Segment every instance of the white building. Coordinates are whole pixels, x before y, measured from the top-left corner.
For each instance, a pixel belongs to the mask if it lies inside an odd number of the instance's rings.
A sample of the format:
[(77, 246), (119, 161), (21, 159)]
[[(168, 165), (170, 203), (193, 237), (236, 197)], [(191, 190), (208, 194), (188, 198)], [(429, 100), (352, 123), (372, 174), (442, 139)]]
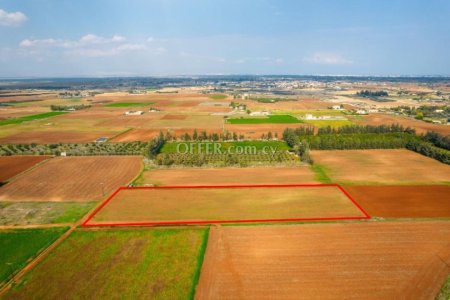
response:
[(124, 114), (128, 116), (133, 116), (142, 115), (145, 113), (142, 111), (128, 111), (124, 113)]

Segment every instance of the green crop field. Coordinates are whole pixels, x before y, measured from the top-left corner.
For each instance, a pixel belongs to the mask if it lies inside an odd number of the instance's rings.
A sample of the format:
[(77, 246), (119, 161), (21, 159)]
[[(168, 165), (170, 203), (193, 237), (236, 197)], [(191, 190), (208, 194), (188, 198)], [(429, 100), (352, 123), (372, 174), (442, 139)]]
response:
[(249, 118), (237, 118), (227, 119), (227, 122), (231, 124), (265, 124), (269, 123), (274, 124), (283, 124), (296, 123), (300, 123), (302, 122), (298, 119), (292, 116), (288, 115), (271, 115), (267, 117)]
[(78, 220), (97, 204), (94, 202), (0, 202), (0, 225), (17, 225), (40, 224), (49, 224), (72, 223)]
[(15, 273), (24, 267), (28, 261), (39, 253), (51, 244), (69, 228), (66, 227), (60, 227), (56, 228), (42, 228), (26, 229), (4, 230), (0, 231), (0, 285), (14, 273)]
[(221, 94), (218, 94), (214, 95), (210, 95), (209, 98), (215, 100), (222, 100), (227, 98), (227, 95)]
[(5, 299), (58, 299), (62, 298), (79, 299), (115, 299), (119, 296), (124, 299), (192, 299), (199, 275), (208, 235), (208, 228), (197, 229), (137, 229), (94, 231), (79, 230), (74, 232), (48, 256), (38, 265), (25, 276), (22, 282), (15, 286), (5, 295)]
[(104, 106), (107, 107), (114, 107), (112, 108), (121, 107), (141, 107), (150, 105), (154, 103), (155, 102), (114, 102), (116, 103), (111, 103)]
[[(190, 148), (195, 154), (204, 152), (205, 154), (209, 151), (214, 152), (215, 145), (221, 145), (216, 147), (220, 148), (220, 151), (234, 151), (234, 149), (240, 150), (236, 147), (253, 147), (257, 152), (261, 151), (267, 147), (272, 147), (272, 149), (276, 149), (277, 151), (281, 151), (290, 150), (290, 148), (285, 141), (236, 141), (234, 142), (168, 142), (164, 144), (160, 151), (162, 153), (172, 153), (185, 152), (187, 148), (190, 152)], [(205, 144), (209, 144), (209, 150), (206, 149), (207, 145)]]
[(5, 125), (15, 124), (19, 124), (24, 122), (47, 118), (67, 113), (68, 112), (46, 112), (48, 113), (43, 113), (39, 114), (31, 115), (20, 117), (3, 120), (0, 120), (0, 126)]

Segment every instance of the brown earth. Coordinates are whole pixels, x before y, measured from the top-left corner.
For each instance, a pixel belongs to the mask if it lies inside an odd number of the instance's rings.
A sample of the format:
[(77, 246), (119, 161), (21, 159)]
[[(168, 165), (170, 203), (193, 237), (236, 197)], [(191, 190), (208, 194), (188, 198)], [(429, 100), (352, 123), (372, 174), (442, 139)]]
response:
[(434, 299), (450, 271), (450, 222), (393, 222), (295, 225), (287, 226), (231, 226), (211, 228), (207, 249), (195, 298), (200, 299), (376, 299)]
[(371, 216), (394, 218), (435, 217), (450, 217), (450, 185), (442, 186), (350, 186), (345, 188)]
[(180, 115), (168, 114), (164, 116), (160, 119), (169, 120), (185, 120), (187, 117), (187, 115)]
[(3, 182), (30, 168), (35, 165), (47, 159), (51, 158), (51, 156), (0, 156), (0, 182)]
[[(117, 136), (110, 140), (112, 142), (120, 142), (143, 141), (147, 141), (158, 136), (162, 131), (165, 135), (169, 131), (173, 135), (180, 137), (186, 133), (188, 133), (191, 137), (196, 129), (184, 128), (186, 129), (174, 129), (156, 128), (154, 129), (133, 129)], [(204, 129), (208, 134), (217, 133), (219, 134), (223, 131), (219, 129)], [(199, 134), (202, 130), (197, 129), (197, 131)]]
[(287, 187), (265, 188), (246, 188), (201, 188), (155, 189), (130, 189), (122, 190), (104, 207), (95, 215), (90, 224), (109, 223), (151, 222), (196, 221), (215, 221), (281, 219), (316, 218), (341, 217), (363, 217), (362, 212), (336, 187)]
[(26, 144), (35, 143), (39, 144), (60, 143), (85, 143), (94, 142), (97, 138), (104, 137), (110, 138), (116, 134), (115, 132), (86, 132), (64, 131), (32, 131), (30, 132), (20, 132), (6, 137), (0, 138), (0, 143), (5, 144)]
[(232, 184), (281, 184), (318, 183), (314, 178), (314, 174), (309, 167), (303, 166), (297, 167), (266, 167), (244, 168), (221, 168), (195, 169), (191, 168), (173, 169), (154, 169), (149, 171), (145, 171), (140, 184), (171, 185), (191, 185)]
[(6, 185), (0, 188), (0, 201), (90, 201), (101, 198), (119, 187), (127, 184), (136, 176), (137, 176), (142, 165), (142, 158), (138, 156), (93, 156), (89, 157), (59, 157), (51, 160), (18, 177)]
[(406, 127), (411, 127), (415, 129), (417, 133), (425, 133), (428, 131), (434, 131), (446, 135), (450, 135), (450, 126), (446, 125), (442, 125), (429, 123), (422, 121), (409, 118), (402, 116), (398, 116), (386, 114), (380, 114), (372, 114), (365, 116), (363, 116), (363, 120), (354, 119), (355, 124), (368, 125), (388, 125), (397, 123), (402, 125)]
[(322, 166), (327, 174), (333, 182), (339, 182), (349, 184), (405, 184), (437, 184), (445, 182), (450, 182), (450, 166), (430, 158), (405, 149), (396, 149), (392, 150), (323, 150), (311, 151), (315, 164)]
[(262, 134), (266, 134), (271, 131), (273, 135), (277, 133), (279, 139), (281, 139), (283, 131), (287, 128), (311, 127), (311, 125), (302, 123), (292, 124), (231, 124), (225, 123), (225, 129), (231, 132), (234, 132), (239, 135), (243, 135), (247, 138), (257, 138), (257, 139), (261, 138)]

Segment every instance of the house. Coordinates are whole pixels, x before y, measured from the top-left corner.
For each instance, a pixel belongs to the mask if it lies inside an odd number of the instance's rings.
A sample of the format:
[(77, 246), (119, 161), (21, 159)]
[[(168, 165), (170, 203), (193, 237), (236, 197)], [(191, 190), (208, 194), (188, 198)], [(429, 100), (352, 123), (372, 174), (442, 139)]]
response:
[(109, 139), (105, 137), (99, 137), (101, 138), (97, 138), (95, 142), (100, 143), (101, 143), (105, 142)]
[(341, 105), (333, 105), (332, 108), (334, 110), (343, 110), (343, 106)]
[(145, 113), (142, 111), (128, 111), (124, 113), (124, 114), (128, 116), (133, 116), (142, 115)]
[(366, 115), (369, 113), (365, 110), (361, 109), (360, 110), (356, 110), (356, 114), (361, 115)]

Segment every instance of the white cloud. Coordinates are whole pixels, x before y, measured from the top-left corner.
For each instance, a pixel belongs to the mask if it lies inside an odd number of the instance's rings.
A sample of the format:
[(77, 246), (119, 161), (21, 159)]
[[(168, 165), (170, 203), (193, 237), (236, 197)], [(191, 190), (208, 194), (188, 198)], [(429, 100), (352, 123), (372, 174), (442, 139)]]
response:
[(126, 38), (122, 36), (118, 35), (114, 35), (110, 38), (102, 37), (103, 36), (98, 36), (94, 34), (87, 34), (80, 38), (80, 43), (87, 44), (100, 44), (113, 43), (122, 42), (126, 40)]
[(20, 47), (27, 48), (42, 46), (46, 46), (57, 45), (58, 43), (58, 41), (54, 39), (50, 38), (48, 39), (26, 39), (21, 41), (20, 46)]
[(0, 10), (0, 25), (7, 26), (18, 26), (25, 22), (27, 19), (26, 15), (21, 12), (13, 12), (9, 13), (1, 9)]
[(353, 62), (352, 61), (345, 58), (341, 55), (336, 53), (322, 52), (317, 52), (312, 55), (313, 56), (307, 57), (304, 60), (304, 61), (315, 64), (336, 65), (352, 64)]

